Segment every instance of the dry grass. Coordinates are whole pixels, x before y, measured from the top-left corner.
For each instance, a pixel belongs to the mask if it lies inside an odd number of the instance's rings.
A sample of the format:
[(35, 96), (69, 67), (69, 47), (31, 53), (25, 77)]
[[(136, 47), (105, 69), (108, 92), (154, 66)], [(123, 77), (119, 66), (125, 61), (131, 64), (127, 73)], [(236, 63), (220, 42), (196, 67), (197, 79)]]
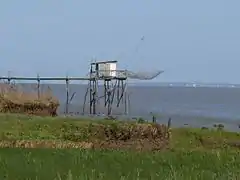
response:
[(94, 148), (99, 149), (127, 149), (145, 151), (145, 150), (150, 151), (156, 151), (164, 149), (168, 147), (170, 139), (170, 131), (166, 125), (154, 124), (149, 124), (127, 123), (115, 123), (107, 124), (98, 124), (94, 125), (89, 124), (88, 126), (81, 128), (76, 127), (72, 127), (70, 131), (70, 129), (61, 130), (63, 135), (62, 138), (67, 141), (80, 142), (84, 140), (87, 140), (94, 143)]
[(55, 116), (57, 115), (57, 109), (59, 105), (60, 105), (58, 100), (53, 96), (51, 91), (49, 88), (46, 92), (42, 92), (38, 98), (38, 93), (34, 92), (25, 92), (20, 86), (12, 85), (1, 83), (0, 86), (0, 112), (5, 113), (16, 113), (29, 114)]
[(3, 148), (55, 148), (59, 149), (66, 148), (73, 148), (88, 149), (92, 149), (93, 147), (93, 143), (89, 142), (70, 142), (55, 140), (16, 140), (14, 141), (0, 141), (0, 147)]

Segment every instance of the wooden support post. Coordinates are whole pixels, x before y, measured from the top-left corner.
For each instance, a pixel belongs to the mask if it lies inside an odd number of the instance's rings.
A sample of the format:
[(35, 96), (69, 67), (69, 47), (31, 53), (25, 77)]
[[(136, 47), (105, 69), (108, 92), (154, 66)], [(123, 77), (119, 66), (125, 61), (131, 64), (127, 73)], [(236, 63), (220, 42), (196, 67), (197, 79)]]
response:
[(120, 101), (120, 81), (121, 80), (117, 79), (117, 102)]
[[(121, 80), (121, 87), (122, 89), (121, 92), (123, 96), (125, 93), (125, 91), (124, 80)], [(122, 98), (122, 105), (124, 101), (124, 98)]]
[(66, 109), (65, 113), (68, 114), (69, 112), (69, 79), (70, 78), (66, 77)]
[(156, 117), (153, 113), (152, 118), (152, 123), (156, 123)]
[(93, 102), (92, 97), (92, 82), (90, 79), (89, 84), (89, 96), (90, 100), (89, 98), (90, 102), (90, 114), (92, 114), (92, 102), (93, 104), (92, 100)]
[(8, 79), (7, 80), (9, 81), (6, 83), (10, 85), (11, 81), (11, 78), (10, 71), (8, 71)]
[(96, 77), (93, 82), (93, 113), (95, 116), (96, 112), (96, 105), (97, 91), (97, 87), (96, 82), (97, 84), (96, 79)]
[(40, 98), (40, 77), (38, 73), (37, 76), (37, 85), (38, 97), (38, 101)]
[(96, 96), (97, 98), (96, 91), (96, 80), (94, 79), (95, 80), (90, 80), (90, 114), (96, 114)]
[(124, 95), (124, 104), (125, 110), (124, 108), (125, 114), (126, 115), (128, 115), (129, 111), (128, 113), (128, 96), (127, 87), (127, 83), (125, 79), (124, 92), (123, 91)]
[(117, 82), (118, 82), (116, 79), (115, 83), (112, 88), (111, 91), (111, 93), (112, 91), (111, 96), (110, 108), (109, 115), (113, 114), (112, 113), (112, 108), (114, 101), (115, 97), (115, 93), (117, 86)]
[(104, 104), (105, 108), (107, 104), (107, 83), (105, 79), (104, 81)]
[(109, 116), (111, 113), (111, 97), (112, 93), (110, 87), (111, 80), (108, 80), (107, 83), (107, 108), (108, 110), (107, 115)]
[(89, 108), (90, 114), (92, 114), (92, 110), (93, 100), (93, 95), (92, 82), (93, 70), (93, 66), (91, 63), (90, 69), (90, 73), (89, 88), (89, 102), (90, 100), (89, 105), (90, 107)]
[(171, 128), (171, 116), (168, 120), (168, 124), (167, 125), (168, 129)]

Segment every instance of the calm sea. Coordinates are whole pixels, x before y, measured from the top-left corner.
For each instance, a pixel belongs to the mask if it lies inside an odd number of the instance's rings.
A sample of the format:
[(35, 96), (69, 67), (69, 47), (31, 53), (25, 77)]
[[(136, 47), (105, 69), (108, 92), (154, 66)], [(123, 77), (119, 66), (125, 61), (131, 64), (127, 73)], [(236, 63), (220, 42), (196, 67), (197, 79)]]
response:
[[(227, 129), (239, 131), (240, 119), (240, 88), (224, 88), (202, 87), (193, 88), (189, 87), (173, 87), (151, 86), (129, 86), (128, 91), (130, 94), (129, 115), (134, 117), (139, 116), (143, 117), (147, 119), (151, 119), (151, 113), (155, 114), (159, 122), (166, 122), (171, 117), (173, 126), (185, 126), (187, 125), (196, 127), (201, 126), (209, 127), (216, 123), (224, 124)], [(87, 85), (74, 85), (70, 85), (70, 95), (75, 92), (75, 95), (69, 107), (69, 111), (75, 114), (82, 113), (84, 97), (87, 87)], [(60, 100), (61, 104), (60, 108), (58, 110), (59, 114), (63, 114), (65, 109), (66, 95), (66, 85), (58, 84), (44, 85), (40, 89), (45, 89), (49, 86), (55, 96)], [(117, 114), (123, 112), (123, 106), (121, 103), (119, 108), (113, 108), (113, 112)], [(26, 85), (22, 85), (28, 90), (31, 85)], [(98, 109), (100, 112), (102, 107), (100, 104)], [(85, 109), (88, 110), (88, 105)]]

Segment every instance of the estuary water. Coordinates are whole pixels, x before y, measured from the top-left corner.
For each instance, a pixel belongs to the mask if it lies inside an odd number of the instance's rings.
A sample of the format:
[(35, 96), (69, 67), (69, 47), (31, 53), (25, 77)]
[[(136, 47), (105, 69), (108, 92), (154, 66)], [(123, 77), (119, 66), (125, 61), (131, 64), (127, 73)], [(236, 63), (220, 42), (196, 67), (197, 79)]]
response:
[[(196, 127), (203, 126), (210, 127), (214, 124), (219, 123), (224, 124), (225, 128), (236, 131), (239, 131), (240, 119), (240, 88), (229, 88), (199, 87), (195, 88), (191, 87), (178, 87), (156, 86), (135, 86), (128, 86), (129, 98), (129, 116), (134, 117), (142, 117), (147, 119), (151, 119), (151, 114), (154, 114), (159, 122), (165, 122), (171, 117), (173, 126), (192, 126)], [(72, 84), (70, 87), (70, 96), (74, 93), (76, 94), (70, 103), (69, 110), (72, 114), (81, 114), (83, 109), (84, 95), (87, 89), (87, 85), (82, 85)], [(59, 114), (63, 114), (65, 110), (66, 94), (66, 86), (63, 84), (45, 84), (41, 85), (41, 89), (45, 89), (49, 87), (54, 95), (61, 101), (61, 105), (58, 111)], [(118, 114), (124, 111), (123, 104), (120, 104), (119, 108), (113, 108), (113, 113)], [(31, 89), (32, 85), (23, 84), (24, 89)], [(100, 113), (102, 107), (100, 104), (98, 109)], [(87, 104), (86, 110), (87, 112), (89, 106)], [(102, 93), (102, 89), (100, 87), (100, 93)]]

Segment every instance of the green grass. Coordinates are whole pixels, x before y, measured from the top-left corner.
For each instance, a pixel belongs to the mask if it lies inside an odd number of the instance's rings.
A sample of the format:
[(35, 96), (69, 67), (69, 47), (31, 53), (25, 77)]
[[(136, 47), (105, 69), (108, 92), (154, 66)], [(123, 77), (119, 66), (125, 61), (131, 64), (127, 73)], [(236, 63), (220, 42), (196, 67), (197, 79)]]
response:
[[(108, 180), (117, 179), (149, 179), (166, 180), (175, 179), (179, 180), (198, 179), (224, 179), (240, 179), (240, 150), (238, 147), (226, 146), (226, 142), (233, 141), (240, 142), (240, 134), (235, 132), (229, 132), (214, 129), (210, 130), (202, 129), (181, 128), (179, 129), (172, 129), (172, 136), (170, 144), (170, 149), (159, 152), (109, 151), (97, 150), (60, 149), (20, 149), (0, 148), (0, 179), (4, 179), (15, 180), (19, 179), (24, 180), (28, 179), (39, 180), (41, 179), (46, 180), (54, 179), (58, 180), (77, 179), (104, 179)], [(78, 119), (54, 117), (55, 118), (4, 114), (0, 114), (0, 140), (25, 139), (52, 139), (54, 140), (67, 141), (62, 134), (76, 131), (83, 135), (82, 140), (89, 138), (84, 135), (86, 128), (100, 125), (109, 125), (120, 126), (124, 123), (130, 123), (106, 120)]]
[[(24, 115), (0, 114), (0, 140), (12, 140), (21, 139), (27, 140), (31, 139), (66, 140), (67, 136), (73, 132), (79, 132), (79, 140), (87, 140), (91, 134), (87, 131), (94, 126), (103, 125), (109, 125), (120, 126), (124, 123), (135, 123), (133, 122), (116, 121), (106, 120), (95, 120), (87, 118), (83, 118), (75, 119), (72, 118), (48, 117), (26, 116)], [(221, 130), (209, 129), (178, 128), (180, 129), (172, 129), (171, 148), (178, 149), (204, 149), (208, 148), (210, 149), (219, 147), (220, 148), (225, 147), (225, 142), (228, 141), (240, 142), (240, 133), (232, 132), (228, 132)], [(203, 146), (201, 140), (208, 142)]]
[[(204, 129), (184, 128), (177, 128), (172, 130), (172, 134), (171, 147), (172, 147), (176, 149), (202, 149), (223, 148), (230, 148), (226, 146), (226, 142), (231, 142), (240, 143), (240, 133), (234, 132), (230, 132), (222, 130), (210, 129)], [(206, 143), (203, 146), (202, 141)], [(230, 147), (232, 148), (234, 148), (235, 147)], [(240, 147), (238, 148), (235, 149), (239, 149)]]
[(198, 179), (202, 179), (206, 180), (210, 179), (220, 179), (224, 180), (231, 179), (240, 179), (240, 154), (236, 152), (221, 151), (211, 152), (185, 151), (154, 153), (144, 153), (117, 151), (94, 151), (72, 150), (35, 149), (0, 149), (0, 179), (21, 180), (31, 179), (33, 180), (68, 179), (71, 175), (73, 180), (77, 179), (81, 180), (88, 179), (102, 179), (106, 180), (121, 179), (127, 179), (131, 180), (136, 179), (154, 179), (158, 180), (175, 179), (179, 180)]
[[(64, 140), (62, 135), (73, 132), (82, 132), (81, 134), (85, 135), (85, 131), (89, 126), (103, 124), (116, 124), (121, 122), (115, 122), (107, 120), (98, 120), (96, 121), (89, 118), (84, 118), (76, 119), (72, 118), (54, 117), (42, 117), (32, 116), (20, 115), (4, 114), (0, 114), (0, 139), (4, 140), (7, 139), (60, 139)], [(84, 139), (85, 137), (81, 137)]]

